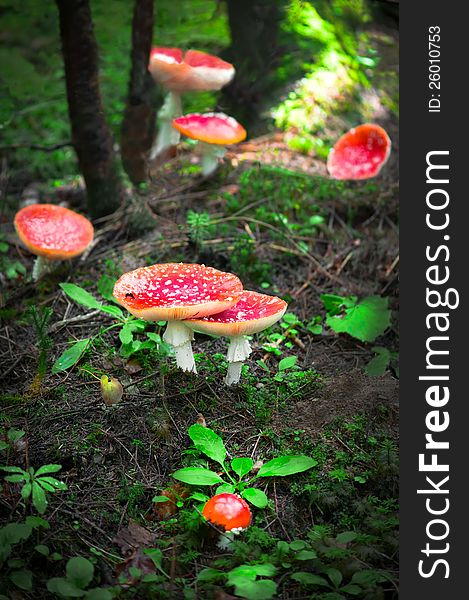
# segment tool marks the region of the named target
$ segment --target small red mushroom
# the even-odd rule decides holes
[[[250,344],[244,336],[262,331],[277,322],[283,315],[287,308],[287,303],[280,298],[251,291],[243,290],[237,303],[232,307],[222,312],[202,318],[193,318],[187,321],[187,326],[196,331],[212,335],[230,337],[230,343],[227,354],[227,358],[229,365],[225,381],[228,386],[239,382],[243,363],[249,356],[252,351]]]
[[[380,126],[373,124],[364,124],[350,130],[339,139],[329,153],[327,164],[328,171],[332,178],[342,180],[360,180],[375,177],[389,158],[391,147],[391,141],[385,130]]]
[[[83,253],[92,242],[94,235],[93,225],[87,218],[67,208],[51,204],[32,204],[21,209],[15,216],[14,225],[17,233],[23,243],[37,258],[33,270],[33,280],[37,281],[41,275],[50,270],[54,261],[59,261],[73,258]]]
[[[246,501],[238,495],[230,493],[221,493],[209,499],[202,510],[202,514],[206,520],[216,526],[221,527],[227,532],[237,533],[248,527],[251,522],[251,511]]]
[[[214,314],[228,309],[238,301],[243,287],[241,282],[235,275],[197,264],[177,263],[168,263],[139,268],[121,276],[114,286],[113,294],[117,301],[136,317],[146,320],[154,321],[165,320],[168,324],[162,339],[174,347],[178,366],[183,370],[196,372],[191,345],[193,331],[186,326],[184,319]]]
[[[184,54],[182,50],[177,48],[154,47],[151,52],[148,69],[155,81],[170,91],[158,116],[160,126],[158,136],[150,157],[154,158],[166,148],[177,143],[179,139],[179,134],[171,128],[171,120],[182,115],[181,94],[185,92],[218,90],[230,82],[235,72],[233,65],[215,56],[195,50],[189,50]]]
[[[173,120],[173,127],[186,136],[199,141],[199,146],[202,150],[202,171],[203,175],[209,175],[216,169],[218,162],[218,158],[222,158],[225,153],[225,145],[238,143],[244,140],[247,134],[246,130],[233,118],[228,116],[223,113],[204,113],[206,114],[192,113]]]

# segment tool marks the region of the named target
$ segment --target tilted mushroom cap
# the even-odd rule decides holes
[[[222,312],[202,318],[190,319],[186,325],[199,332],[213,335],[230,337],[253,334],[262,331],[277,322],[283,315],[287,308],[287,303],[280,298],[259,293],[244,290],[241,295],[236,305]]]
[[[227,531],[235,529],[243,529],[249,526],[251,521],[251,512],[249,507],[245,500],[236,494],[227,493],[223,493],[215,496],[208,500],[202,511],[204,518],[213,524],[222,527]]]
[[[17,234],[28,249],[33,253],[51,260],[63,260],[72,258],[81,254],[93,240],[94,232],[93,226],[87,218],[69,209],[60,206],[49,204],[32,204],[21,209],[15,216],[14,223]]]
[[[150,55],[149,70],[155,80],[172,91],[181,93],[191,91],[205,91],[218,90],[231,81],[235,72],[233,65],[215,56],[195,50],[188,50],[183,56],[183,51],[177,48],[156,47],[152,49]]]
[[[246,130],[233,118],[228,116],[223,113],[208,113],[202,114],[196,113],[192,113],[173,120],[173,127],[186,136],[193,139],[207,143],[220,145],[235,144],[244,140],[247,134]]]
[[[117,301],[136,317],[148,320],[180,320],[198,316],[205,316],[226,310],[237,302],[243,288],[242,283],[235,275],[197,264],[177,263],[167,263],[138,268],[121,276],[115,285],[113,294]]]
[[[328,170],[332,178],[344,180],[357,180],[366,179],[376,176],[388,159],[391,151],[391,141],[385,130],[380,126],[373,124],[363,124],[349,131],[339,139],[329,154],[327,164]]]

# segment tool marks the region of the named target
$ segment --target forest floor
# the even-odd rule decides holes
[[[26,275],[2,282],[0,342],[2,430],[24,430],[25,436],[5,449],[7,464],[38,467],[53,462],[63,466],[57,477],[67,483],[68,490],[50,494],[46,516],[50,528],[37,533],[37,543],[49,548],[48,554],[34,550],[34,544],[17,545],[14,556],[34,572],[35,592],[13,591],[10,598],[47,598],[46,579],[64,574],[66,558],[79,555],[93,559],[96,585],[120,587],[119,598],[232,598],[233,587],[215,573],[199,576],[209,566],[225,573],[242,564],[272,564],[275,572],[258,575],[274,579],[277,585],[276,598],[397,598],[398,367],[394,358],[398,348],[398,119],[377,102],[377,120],[389,133],[393,143],[391,159],[376,179],[364,182],[340,182],[328,179],[324,160],[291,150],[286,133],[276,130],[231,149],[218,173],[210,179],[200,177],[191,147],[185,147],[172,162],[152,170],[152,183],[117,216],[96,222],[96,242],[84,258],[60,266],[36,285]],[[115,318],[72,302],[57,285],[65,281],[80,285],[100,301],[109,302],[113,282],[122,273],[146,264],[181,261],[201,263],[239,275],[246,288],[280,296],[289,302],[287,318],[252,340],[253,351],[239,386],[224,386],[226,340],[197,335],[193,344],[199,375],[178,372],[164,344],[143,345],[149,332],[163,333],[160,326],[151,324],[133,336],[134,345],[123,347]],[[317,460],[316,468],[291,478],[272,478],[263,488],[271,501],[265,510],[254,510],[253,525],[223,552],[181,488],[175,488],[184,506],[161,509],[151,498],[174,485],[170,473],[201,461],[186,432],[199,419],[222,436],[230,454],[265,461],[281,454],[305,454]],[[391,326],[372,345],[327,327],[322,294],[387,297],[393,317]],[[20,521],[35,510],[20,499],[21,484],[5,482],[0,499],[0,521]],[[93,337],[79,362],[66,371],[53,372],[51,366],[71,342]],[[99,380],[102,374],[113,375],[124,385],[123,401],[109,408],[102,403]],[[370,376],[365,370],[377,347],[387,349],[393,359],[382,375]],[[32,259],[11,236],[10,256],[31,271]],[[142,548],[157,548],[162,551],[164,574],[143,558]],[[69,189],[58,198],[75,208],[81,201],[82,190]],[[289,356],[298,359],[290,368],[279,371],[279,361]],[[336,121],[327,134],[339,136],[344,124]],[[312,552],[306,560],[294,554],[294,548]],[[156,572],[160,581],[142,581],[143,575]],[[316,580],[292,576],[292,572],[321,576]],[[48,320],[42,332],[37,317]],[[282,554],[281,540],[292,546]]]

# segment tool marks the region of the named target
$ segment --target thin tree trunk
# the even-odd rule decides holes
[[[153,107],[152,94],[154,83],[147,69],[152,42],[154,18],[154,0],[135,0],[132,27],[132,46],[131,57],[132,63],[128,94],[121,135],[121,150],[123,165],[131,181],[135,184],[143,182],[147,179],[146,166],[146,156],[152,145],[155,129],[156,112]]]
[[[108,215],[117,209],[123,196],[123,190],[116,166],[112,137],[104,117],[104,113],[99,86],[98,63],[98,51],[93,29],[92,16],[88,0],[56,0],[59,16],[69,113],[72,133],[72,141],[77,154],[80,168],[86,182],[88,210],[93,217]]]

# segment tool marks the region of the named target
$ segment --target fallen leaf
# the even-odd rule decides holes
[[[146,528],[140,525],[133,520],[129,520],[128,526],[120,529],[112,541],[121,548],[121,552],[125,555],[135,551],[136,549],[141,547],[143,548],[152,547],[155,541],[156,535]]]

